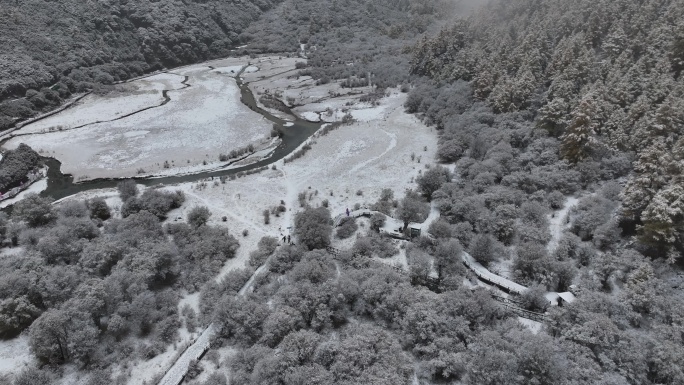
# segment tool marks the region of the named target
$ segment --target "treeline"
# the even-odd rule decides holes
[[[218,273],[226,260],[235,256],[239,242],[224,229],[207,226],[210,213],[205,207],[191,210],[187,223],[161,224],[168,212],[185,201],[183,194],[149,188],[141,195],[133,182],[126,182],[119,185],[120,194],[123,201],[122,218],[114,218],[106,202],[100,198],[83,201],[69,201],[56,206],[49,199],[33,194],[15,205],[10,218],[0,214],[0,245],[20,248],[20,252],[4,255],[0,262],[0,334],[4,339],[27,331],[32,352],[41,363],[57,366],[72,363],[96,373],[94,383],[119,383],[113,379],[101,376],[97,370],[133,360],[147,360],[163,352],[176,341],[183,321],[191,332],[197,325],[198,315],[189,307],[179,314],[178,303],[182,291],[195,292]],[[21,376],[35,375],[36,368]],[[23,383],[20,375],[14,383]]]
[[[552,151],[583,175],[595,175],[603,165],[614,164],[617,159],[634,160],[633,169],[620,197],[619,215],[625,227],[639,230],[641,242],[655,253],[677,255],[682,251],[684,221],[678,197],[683,189],[679,165],[684,125],[684,25],[681,18],[684,8],[682,1],[634,0],[611,1],[514,0],[492,2],[486,9],[469,19],[458,22],[430,39],[424,39],[413,48],[412,72],[449,84],[431,87],[442,99],[428,107],[418,105],[424,97],[416,97],[408,109],[425,113],[428,119],[448,132],[463,124],[451,122],[457,110],[464,108],[463,96],[450,94],[457,106],[453,110],[437,103],[450,103],[446,92],[458,80],[467,81],[473,98],[484,103],[496,113],[510,113],[546,133],[546,141],[556,147]],[[443,137],[441,153],[445,159],[453,160],[459,157],[465,143],[451,133]],[[507,123],[511,138],[520,122]],[[608,179],[621,177],[625,173],[619,172]]]
[[[28,146],[22,143],[14,150],[9,150],[4,153],[0,165],[0,193],[5,193],[12,188],[18,186],[21,182],[26,180],[27,174],[38,166],[40,161],[40,156],[32,149]]]
[[[241,43],[239,33],[281,0],[263,0],[228,2],[214,0],[185,2],[167,0],[157,1],[121,1],[101,2],[30,0],[4,1],[0,13],[0,116],[0,130],[10,127],[14,121],[34,115],[38,111],[52,108],[70,95],[141,75],[152,70],[226,56]]]

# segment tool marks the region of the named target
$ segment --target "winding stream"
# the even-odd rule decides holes
[[[281,143],[268,157],[254,163],[244,166],[227,170],[217,170],[188,175],[161,177],[132,178],[141,184],[149,186],[156,185],[171,185],[181,183],[197,181],[213,177],[227,176],[269,165],[284,158],[291,153],[318,130],[325,123],[314,123],[297,118],[293,113],[289,113],[296,120],[289,122],[275,116],[258,106],[254,96],[248,86],[240,77],[246,68],[246,67],[234,77],[241,92],[241,102],[279,127],[281,131]],[[90,190],[116,187],[120,179],[97,179],[83,182],[75,183],[72,176],[61,172],[61,163],[53,158],[44,158],[45,164],[49,166],[48,177],[48,186],[42,195],[51,197],[56,200],[78,193]],[[163,92],[165,99],[164,105],[169,101],[168,90]],[[157,107],[146,107],[144,110]],[[287,127],[285,123],[292,123]],[[226,162],[227,167],[231,162]],[[129,115],[141,112],[137,111]]]

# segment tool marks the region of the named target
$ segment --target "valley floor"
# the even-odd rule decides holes
[[[182,190],[186,196],[186,201],[182,208],[170,212],[168,221],[185,220],[188,212],[195,206],[207,206],[212,213],[209,224],[228,227],[239,240],[240,246],[236,257],[227,262],[217,279],[234,269],[243,267],[249,258],[249,253],[257,248],[257,243],[262,236],[274,236],[279,238],[290,233],[295,214],[299,207],[299,193],[306,193],[306,199],[311,206],[319,206],[327,199],[331,213],[336,214],[353,208],[355,204],[366,205],[377,201],[383,188],[391,188],[397,197],[403,196],[405,189],[415,187],[413,181],[434,159],[437,146],[437,133],[411,115],[405,114],[403,106],[406,95],[393,89],[366,119],[338,127],[325,135],[318,135],[307,141],[311,148],[303,157],[291,162],[278,161],[273,169],[222,183],[217,179],[163,187],[169,190]],[[130,385],[142,385],[170,366],[179,352],[195,337],[184,330],[176,346],[152,360],[140,363],[129,369],[131,373]],[[112,189],[83,192],[64,200],[74,200],[103,196],[115,212],[121,207],[116,191]],[[288,210],[279,217],[271,216],[270,224],[264,224],[263,211],[280,205],[282,200]],[[71,384],[76,384],[84,378],[76,371],[64,378]],[[243,237],[244,229],[249,233]],[[186,301],[192,301],[191,295]]]

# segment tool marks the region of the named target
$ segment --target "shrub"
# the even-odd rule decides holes
[[[132,180],[125,180],[117,184],[117,188],[122,201],[125,202],[129,199],[138,195],[138,191],[137,184]]]
[[[257,250],[253,251],[250,255],[250,259],[249,264],[253,267],[257,267],[263,265],[268,257],[274,253],[278,246],[278,239],[274,237],[269,237],[267,236],[260,239]]]
[[[475,237],[471,243],[469,248],[469,252],[473,258],[484,266],[486,266],[491,262],[495,260],[497,256],[494,254],[497,252],[495,244],[493,237],[487,234],[480,234]]]
[[[7,151],[0,162],[0,192],[5,192],[11,188],[19,185],[26,178],[28,173],[33,169],[38,166],[40,159],[39,155],[28,146],[22,143],[14,150]]]
[[[56,216],[53,210],[52,203],[52,199],[39,196],[38,194],[32,193],[27,195],[24,199],[15,204],[12,213],[13,217],[26,222],[31,227],[37,227],[46,225],[54,220]]]
[[[47,371],[38,369],[30,369],[28,368],[23,370],[16,376],[14,380],[13,385],[49,385],[53,383],[53,375]]]
[[[67,218],[83,218],[89,216],[89,211],[84,201],[67,201],[59,204],[59,216]]]
[[[378,231],[385,225],[386,221],[386,217],[384,214],[380,213],[375,213],[371,216],[370,221],[372,230]]]
[[[600,196],[591,196],[581,200],[578,205],[571,210],[570,214],[572,223],[571,228],[572,232],[579,236],[584,242],[592,239],[599,227],[608,221],[615,206],[614,202]]]
[[[562,208],[564,204],[566,199],[564,195],[560,191],[556,190],[555,190],[548,194],[547,198],[550,208],[554,210],[558,210]]]
[[[102,197],[96,197],[88,201],[87,205],[90,211],[91,218],[96,218],[104,221],[111,217],[111,212],[106,202]]]
[[[430,234],[436,238],[441,239],[445,239],[452,238],[454,234],[452,227],[449,223],[442,219],[432,222],[428,230],[429,234]]]
[[[548,302],[545,297],[546,289],[543,285],[533,285],[528,288],[528,290],[521,294],[518,299],[522,304],[523,308],[530,311],[539,312],[543,312],[547,308]]]
[[[336,236],[341,239],[345,239],[350,237],[358,230],[358,226],[355,219],[350,217],[345,217],[342,221],[336,232]]]
[[[368,257],[377,256],[381,258],[389,258],[397,254],[399,251],[386,237],[375,235],[364,237],[359,237],[355,243],[353,249],[354,253],[357,254]]]
[[[212,214],[207,207],[203,206],[197,206],[192,209],[188,215],[187,222],[192,226],[196,228],[206,225],[208,221]]]
[[[451,172],[447,169],[441,166],[437,166],[429,169],[416,179],[420,191],[427,199],[431,199],[434,192],[440,189],[443,184],[451,181],[452,177]]]
[[[159,220],[165,220],[167,213],[173,209],[179,208],[186,199],[182,191],[168,192],[158,189],[146,189],[140,198],[132,197],[127,199],[122,207],[121,212],[124,218],[134,213],[145,210],[155,215]]]
[[[308,208],[296,215],[295,220],[295,231],[299,242],[306,246],[311,250],[316,249],[325,248],[330,245],[330,238],[332,230],[331,219],[329,210],[323,207],[317,208]]]
[[[514,276],[525,284],[536,282],[551,286],[555,278],[551,261],[546,249],[543,245],[528,242],[518,246],[517,250],[517,255],[513,262]]]

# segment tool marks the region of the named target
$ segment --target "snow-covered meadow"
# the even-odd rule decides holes
[[[14,148],[23,142],[45,155],[54,157],[62,162],[62,171],[73,175],[78,180],[166,173],[170,169],[184,169],[192,171],[215,168],[220,154],[252,144],[257,146],[270,143],[271,123],[240,102],[241,92],[235,80],[236,73],[224,70],[229,67],[237,71],[250,65],[248,59],[232,59],[182,68],[116,86],[114,91],[105,96],[91,95],[69,109],[16,131],[5,147]],[[163,90],[170,100],[164,105]],[[253,72],[257,67],[248,67]]]

